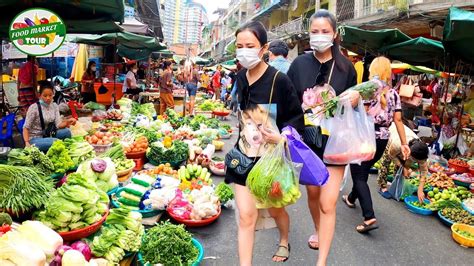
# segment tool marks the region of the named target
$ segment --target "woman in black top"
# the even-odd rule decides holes
[[[356,72],[350,61],[341,54],[338,44],[334,40],[336,37],[336,18],[326,10],[320,10],[311,16],[310,21],[310,44],[314,52],[298,56],[293,62],[288,72],[288,75],[292,81],[301,100],[303,93],[306,89],[325,83],[328,83],[334,88],[336,95],[342,95],[346,89],[356,84]],[[336,204],[344,172],[344,166],[328,166],[330,177],[328,183],[321,187],[311,186],[307,186],[308,198],[308,204],[314,223],[316,233],[309,238],[308,244],[311,249],[319,249],[318,265],[325,265],[334,234],[336,218]],[[358,101],[358,93],[351,93],[347,96],[351,97],[353,105]],[[316,147],[309,145],[321,159],[324,151],[315,149]]]
[[[304,126],[304,120],[300,102],[289,78],[263,62],[262,57],[267,48],[267,35],[264,26],[259,22],[251,22],[238,30],[236,34],[237,58],[244,68],[236,76],[238,100],[240,104],[239,120],[240,126],[239,138],[237,146],[240,151],[248,157],[256,160],[272,146],[276,145],[281,139],[280,131],[284,127],[289,125],[301,131]],[[246,175],[242,176],[228,169],[226,176],[226,182],[235,183],[236,201],[239,214],[238,235],[240,265],[251,265],[255,230],[258,214],[255,200],[246,186]],[[289,256],[288,234],[289,230],[289,217],[284,208],[270,208],[269,213],[275,220],[280,233],[280,241],[278,249],[273,257],[274,261],[286,261]]]

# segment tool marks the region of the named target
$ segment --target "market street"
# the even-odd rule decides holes
[[[328,263],[334,265],[470,265],[474,255],[474,251],[461,247],[452,240],[450,228],[441,223],[436,216],[430,217],[422,216],[410,213],[405,207],[404,203],[382,198],[376,191],[376,176],[372,175],[369,181],[376,214],[380,228],[367,235],[362,235],[356,232],[354,228],[362,220],[360,207],[349,209],[342,202],[338,200],[336,233]],[[237,228],[234,210],[224,209],[221,216],[215,223],[203,228],[187,228],[202,242],[205,249],[205,259],[202,265],[237,265],[238,261],[237,246]],[[313,224],[306,203],[306,194],[303,190],[303,195],[299,201],[288,209],[291,221],[290,242],[292,248],[290,258],[284,265],[315,265],[317,252],[309,249],[307,243],[308,238],[312,232]],[[272,265],[271,257],[275,251],[278,240],[278,233],[276,228],[257,232],[254,250],[254,265]],[[226,141],[225,149],[229,150],[236,141],[236,133],[232,139]],[[348,193],[352,184],[349,179],[343,191]],[[216,183],[223,181],[223,178],[213,177]],[[216,155],[223,156],[223,151]],[[237,122],[231,122],[234,127]]]

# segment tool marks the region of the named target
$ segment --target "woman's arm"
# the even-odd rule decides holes
[[[407,141],[403,122],[402,121],[402,115],[401,111],[396,111],[394,115],[394,122],[401,142],[401,150],[404,160],[407,160],[410,155],[410,149],[407,143]]]
[[[30,140],[29,136],[29,132],[27,128],[25,126],[23,129],[23,139],[26,147],[32,146],[31,145],[29,141]]]

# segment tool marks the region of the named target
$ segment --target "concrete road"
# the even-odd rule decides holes
[[[472,265],[474,258],[474,250],[461,247],[452,240],[450,229],[441,223],[436,216],[428,217],[410,213],[402,203],[382,198],[376,191],[376,177],[372,176],[369,181],[376,214],[380,228],[367,235],[361,235],[355,231],[355,226],[362,221],[361,210],[359,206],[355,209],[349,209],[340,201],[338,202],[336,232],[328,262],[329,265]],[[203,243],[205,251],[205,258],[202,265],[238,265],[237,244],[237,228],[234,210],[224,209],[221,216],[215,223],[203,228],[192,228],[188,229]],[[317,259],[318,251],[310,250],[307,245],[307,239],[313,231],[313,224],[306,203],[306,192],[296,204],[288,208],[291,221],[290,241],[292,248],[290,258],[284,265],[315,265]],[[254,250],[254,265],[273,265],[271,258],[275,251],[278,240],[278,233],[276,228],[257,232]],[[234,137],[225,145],[228,150],[236,140],[234,133]],[[346,193],[350,190],[352,183],[348,181],[343,191]],[[223,178],[214,177],[215,183],[222,182]],[[232,120],[231,125],[236,127],[236,122]]]

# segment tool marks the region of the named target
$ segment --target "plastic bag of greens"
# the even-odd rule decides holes
[[[257,202],[257,208],[268,208],[272,207],[281,208],[294,203],[300,198],[301,194],[299,190],[298,179],[299,174],[292,163],[288,149],[286,145],[286,141],[282,140],[273,150],[270,150],[262,156],[249,173],[246,183]]]
[[[391,185],[387,191],[391,194],[392,198],[398,201],[402,200],[402,197],[404,193],[405,183],[409,183],[404,181],[406,180],[405,179],[403,175],[403,167],[400,167],[396,173],[394,177],[394,179]]]

